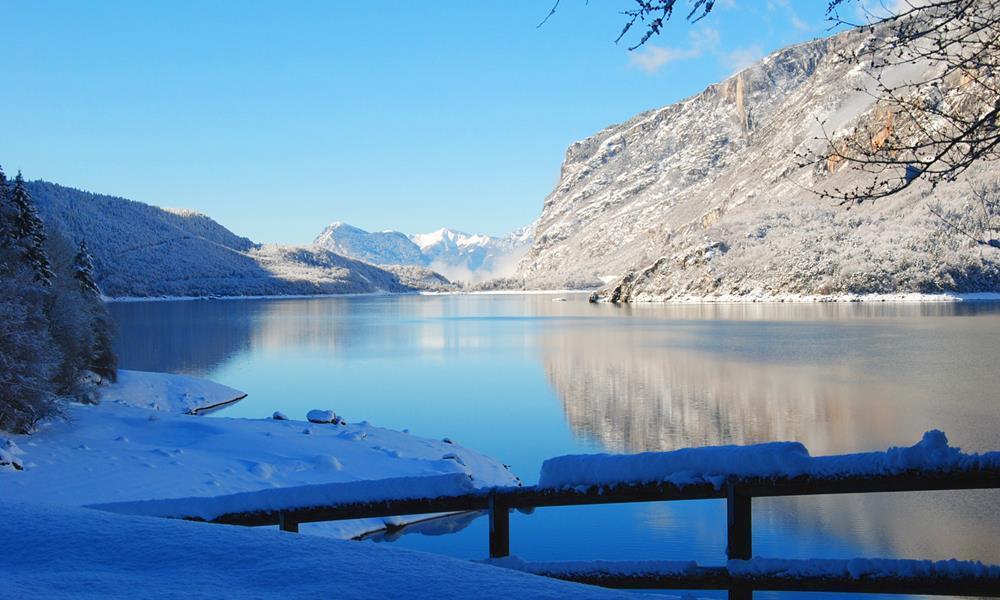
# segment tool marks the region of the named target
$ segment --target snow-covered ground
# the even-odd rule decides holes
[[[627,598],[627,593],[568,583],[481,564],[379,545],[280,532],[273,528],[247,528],[144,517],[124,516],[87,509],[35,503],[13,503],[0,498],[0,539],[4,548],[0,569],[0,597],[9,598],[390,598],[498,598],[516,595],[531,598]]]
[[[498,461],[453,443],[427,439],[362,423],[342,425],[309,423],[304,420],[208,418],[183,413],[241,398],[242,392],[210,382],[183,376],[121,371],[119,383],[106,387],[101,405],[69,405],[65,419],[50,421],[31,436],[7,436],[6,456],[15,456],[24,469],[0,468],[0,500],[32,502],[39,501],[78,506],[103,503],[198,496],[205,497],[285,487],[404,477],[440,476],[459,473],[470,476],[472,486],[516,485],[519,480]],[[312,531],[347,538],[383,527],[383,519],[310,525]]]
[[[104,387],[101,391],[101,402],[111,402],[177,414],[192,413],[205,414],[236,402],[247,396],[244,392],[207,380],[181,375],[123,370],[119,370],[117,383]]]

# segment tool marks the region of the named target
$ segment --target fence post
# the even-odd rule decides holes
[[[289,518],[285,511],[278,511],[278,523],[280,531],[298,533],[299,529],[299,523]]]
[[[508,508],[502,504],[497,502],[495,494],[491,493],[488,498],[489,524],[489,548],[490,558],[499,558],[509,556],[510,551],[509,534],[509,515]]]
[[[734,483],[727,481],[727,555],[729,559],[742,559],[746,560],[752,558],[752,523],[751,496],[742,493]]]
[[[752,558],[752,507],[751,496],[741,493],[736,484],[730,481],[726,483],[727,491],[727,558],[732,559],[740,559],[747,560]],[[752,590],[744,587],[730,587],[728,594],[729,600],[752,600]]]

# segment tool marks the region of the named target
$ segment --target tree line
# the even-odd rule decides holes
[[[31,432],[41,420],[60,414],[62,403],[68,400],[90,403],[98,402],[97,387],[102,381],[115,381],[117,363],[113,348],[113,325],[94,277],[92,260],[84,240],[75,245],[60,231],[46,230],[20,172],[11,183],[0,168],[0,430],[21,433]]]

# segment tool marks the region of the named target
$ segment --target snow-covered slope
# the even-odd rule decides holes
[[[421,250],[428,265],[434,270],[443,273],[453,279],[474,282],[492,278],[506,277],[513,274],[520,259],[530,246],[533,229],[531,225],[514,231],[503,237],[467,234],[453,229],[443,228],[428,234],[418,234],[409,236]]]
[[[294,248],[260,245],[236,235],[205,215],[184,209],[164,209],[121,198],[90,193],[42,181],[29,182],[29,189],[47,226],[60,230],[74,241],[86,239],[94,259],[96,278],[106,296],[225,296],[405,292],[423,288],[423,282],[434,278],[428,272],[396,273],[319,248]]]
[[[369,232],[342,222],[334,222],[321,232],[319,236],[314,240],[314,244],[340,254],[375,264],[425,265],[420,248],[404,234],[396,231]]]
[[[182,497],[210,497],[282,487],[394,478],[428,477],[458,474],[471,478],[473,487],[517,485],[519,480],[500,462],[463,446],[372,426],[365,422],[342,425],[309,423],[301,419],[306,415],[289,415],[290,420],[205,417],[181,413],[243,396],[240,392],[211,382],[183,376],[125,371],[120,382],[104,388],[100,405],[68,405],[65,419],[47,421],[35,434],[0,436],[0,449],[16,458],[22,469],[0,468],[0,500],[82,505]],[[384,527],[383,518],[322,524],[317,532],[347,538]]]
[[[471,282],[512,275],[517,264],[532,242],[533,226],[521,228],[503,237],[464,233],[453,229],[443,228],[431,233],[408,235],[395,231],[369,232],[341,222],[333,222],[314,241],[315,245],[350,257],[380,265],[420,265],[442,274],[450,279]]]
[[[205,414],[234,403],[246,397],[244,392],[207,380],[183,375],[118,369],[116,383],[99,387],[101,402],[110,402],[176,414]]]
[[[81,508],[9,502],[0,496],[0,538],[5,546],[0,568],[3,598],[148,598],[153,599],[276,598],[328,598],[351,599],[390,598],[504,598],[516,590],[519,597],[542,599],[633,598],[633,594],[569,583],[477,563],[376,544],[326,539],[309,535],[282,533],[273,528],[248,528],[145,517],[131,517]]]
[[[612,281],[599,295],[612,300],[661,300],[697,296],[763,297],[780,294],[811,294],[964,291],[1000,291],[1000,250],[980,247],[931,212],[932,206],[956,223],[973,214],[970,185],[996,198],[999,189],[997,164],[984,163],[972,169],[960,180],[932,191],[918,184],[895,197],[846,209],[808,190],[850,186],[856,174],[834,160],[802,168],[799,156],[825,152],[820,124],[837,140],[866,129],[893,128],[893,118],[873,105],[871,79],[858,67],[840,60],[840,52],[853,50],[865,40],[862,33],[853,31],[777,51],[757,64],[681,102],[641,114],[624,123],[610,127],[568,148],[558,184],[545,201],[531,248],[520,264],[518,274],[532,287],[595,287]],[[891,85],[920,75],[913,67],[882,72],[885,82]]]

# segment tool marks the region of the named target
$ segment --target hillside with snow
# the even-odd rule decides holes
[[[85,239],[93,256],[96,279],[105,295],[111,297],[298,295],[306,294],[401,293],[427,289],[441,289],[449,283],[438,275],[420,267],[389,270],[321,248],[262,245],[233,233],[207,216],[191,210],[161,208],[126,199],[87,192],[43,181],[28,182],[28,188],[47,227],[68,237],[75,243]]]
[[[371,232],[337,221],[325,228],[314,241],[314,245],[357,259],[379,265],[413,265],[426,267],[452,280],[475,282],[512,275],[520,259],[531,244],[534,229],[533,225],[518,229],[503,237],[466,233],[448,228],[442,228],[431,233],[409,235],[396,231]]]
[[[531,247],[516,273],[530,288],[603,287],[596,297],[614,301],[771,298],[787,295],[823,295],[916,292],[1000,292],[1000,249],[977,244],[965,231],[974,230],[984,207],[995,205],[1000,194],[1000,170],[995,163],[974,164],[960,179],[931,188],[920,181],[893,197],[845,208],[815,192],[857,185],[859,173],[834,160],[805,165],[802,156],[826,156],[825,130],[834,142],[874,130],[889,136],[902,121],[875,105],[875,82],[861,67],[840,58],[866,43],[865,33],[857,30],[779,50],[756,64],[686,100],[641,114],[569,146],[557,186],[546,198]],[[882,80],[891,85],[924,76],[924,66],[903,65],[881,71]]]

